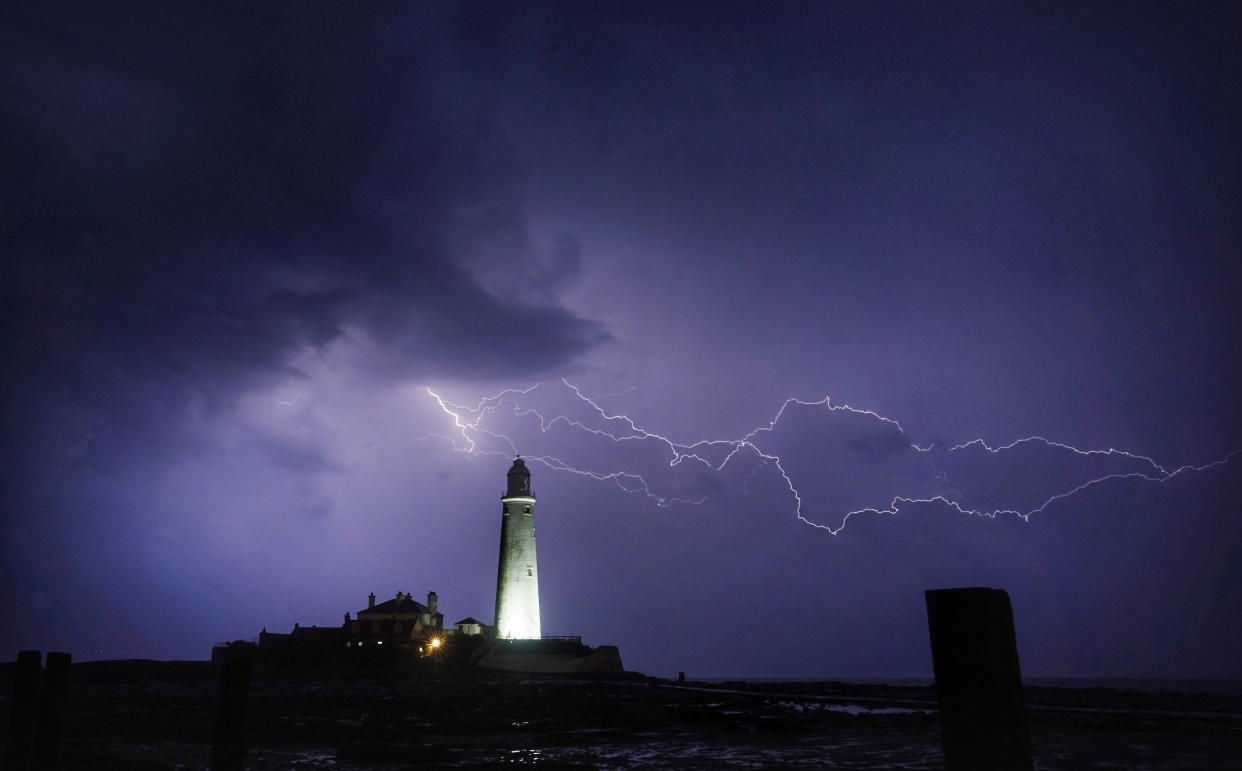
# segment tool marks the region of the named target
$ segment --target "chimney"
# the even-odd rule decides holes
[[[434,614],[437,610],[438,598],[436,592],[433,591],[428,593],[427,598],[427,604],[428,612]]]
[[[344,616],[344,620],[346,623],[350,622],[351,618],[349,612],[345,612]]]
[[[374,608],[375,602],[375,594],[370,592],[368,600],[368,609]]]

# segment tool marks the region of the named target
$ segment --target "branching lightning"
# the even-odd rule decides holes
[[[814,521],[805,515],[803,496],[780,453],[764,446],[764,439],[773,435],[793,406],[861,417],[897,430],[905,442],[907,434],[899,421],[872,411],[834,403],[829,396],[814,402],[789,397],[766,425],[760,425],[739,438],[700,439],[686,444],[641,427],[625,413],[609,413],[596,401],[563,378],[559,380],[575,406],[588,410],[600,423],[593,426],[564,414],[548,415],[522,401],[551,380],[522,389],[511,388],[483,398],[473,405],[453,403],[427,387],[426,392],[453,421],[453,434],[427,434],[419,439],[439,438],[448,442],[454,450],[465,454],[510,456],[518,452],[517,443],[508,435],[484,426],[486,420],[505,413],[517,418],[532,417],[538,420],[539,430],[545,434],[558,426],[580,434],[614,442],[653,441],[665,447],[667,464],[671,469],[689,462],[705,471],[720,472],[741,453],[750,453],[758,462],[751,475],[764,466],[774,469],[793,498],[795,517],[806,524],[836,536],[853,516],[863,514],[896,515],[904,505],[941,504],[961,514],[993,518],[1009,514],[1025,521],[1056,503],[1113,480],[1138,479],[1161,484],[1185,473],[1200,472],[1228,464],[1242,448],[1210,463],[1167,468],[1153,458],[1117,449],[1082,449],[1039,436],[1028,436],[997,447],[979,439],[947,447],[906,443],[909,449],[920,455],[965,453],[974,450],[996,457],[1030,446],[1060,451],[1084,458],[1116,458],[1138,464],[1138,470],[1106,473],[1054,493],[1034,507],[1026,509],[971,507],[952,494],[892,497],[886,505],[860,508],[843,512],[837,526]],[[601,481],[611,481],[625,493],[641,493],[663,508],[675,503],[700,504],[707,500],[707,495],[692,498],[658,494],[640,472],[619,468],[600,470],[582,468],[553,455],[522,455],[551,469]],[[936,471],[935,478],[943,480],[945,474]]]

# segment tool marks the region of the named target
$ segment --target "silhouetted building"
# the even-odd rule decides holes
[[[341,627],[320,627],[316,626],[304,627],[295,622],[293,630],[288,634],[267,632],[265,627],[258,636],[257,654],[264,660],[279,664],[311,667],[332,664],[339,660],[339,654],[343,645],[344,635]]]
[[[479,636],[487,634],[488,626],[472,617],[468,617],[455,623],[456,633],[466,636]]]
[[[444,630],[444,615],[439,611],[437,594],[429,591],[425,605],[400,590],[393,599],[377,603],[375,593],[369,594],[367,607],[353,614],[346,613],[340,627],[302,627],[296,624],[290,634],[259,633],[258,656],[273,663],[310,666],[340,663],[385,664],[410,660],[421,655],[457,666],[471,666],[502,671],[552,673],[598,673],[623,671],[619,652],[615,646],[587,647],[577,636],[542,638],[534,523],[535,496],[530,485],[531,474],[522,458],[516,458],[508,472],[506,489],[502,496],[502,521],[498,564],[495,627],[469,616],[455,623],[456,630]]]
[[[376,604],[374,592],[368,596],[368,607],[357,612],[355,619],[346,613],[342,629],[345,648],[386,645],[421,645],[423,640],[442,636],[444,615],[438,610],[438,598],[436,592],[428,592],[426,605],[416,601],[408,594],[398,591],[395,598]]]

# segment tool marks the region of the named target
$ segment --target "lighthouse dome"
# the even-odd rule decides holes
[[[531,496],[530,481],[530,472],[526,467],[524,460],[519,457],[514,460],[512,466],[507,475],[507,486],[506,497],[521,496]]]

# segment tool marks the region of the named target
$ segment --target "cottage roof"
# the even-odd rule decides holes
[[[468,617],[455,623],[456,626],[464,625],[468,624],[483,625],[483,623],[472,617]]]
[[[338,627],[302,627],[298,626],[291,632],[290,637],[294,639],[305,640],[309,639],[318,640],[332,640],[340,638],[342,634],[342,630]]]
[[[419,614],[428,612],[428,607],[404,595],[400,600],[395,598],[358,611],[357,615],[361,616],[366,615]],[[442,615],[437,611],[436,615]]]

